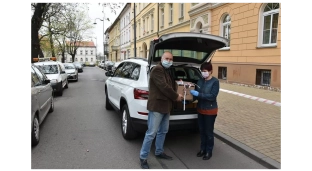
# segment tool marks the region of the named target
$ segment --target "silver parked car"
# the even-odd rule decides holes
[[[76,68],[76,66],[72,63],[64,63],[65,68],[65,72],[66,72],[68,76],[67,79],[69,80],[73,80],[77,82],[78,80],[78,68]]]
[[[47,77],[41,70],[41,69],[36,66],[32,64],[31,67],[31,142],[32,146],[36,146],[39,142],[40,138],[40,125],[46,117],[48,113],[49,113],[53,112],[54,108],[53,88],[52,87],[50,81]]]

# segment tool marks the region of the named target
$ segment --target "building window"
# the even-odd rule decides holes
[[[88,50],[85,50],[85,54],[88,55]]]
[[[142,25],[143,29],[143,35],[145,35],[145,20],[143,20],[143,27]]]
[[[180,5],[180,9],[179,16],[180,18],[184,17],[184,4],[182,2]]]
[[[91,62],[93,62],[93,58],[91,58]]]
[[[76,59],[75,57],[75,61],[78,61],[77,57]]]
[[[164,9],[161,9],[161,25],[163,28],[164,24]]]
[[[93,55],[93,50],[90,51],[91,55]]]
[[[140,38],[141,36],[141,26],[139,22],[139,27],[138,31],[139,33],[138,34]]]
[[[169,22],[172,22],[173,20],[173,5],[171,2],[169,5]]]
[[[83,51],[81,49],[80,51],[80,55],[83,55]]]
[[[225,79],[226,81],[227,75],[227,67],[218,67],[218,79]]]
[[[72,62],[72,58],[70,56],[70,62]]]
[[[83,62],[83,58],[81,58],[80,61]]]
[[[256,85],[269,86],[270,86],[271,76],[271,70],[257,69],[256,72]]]
[[[200,33],[203,33],[202,24],[203,23],[199,22],[196,24],[196,31]]]
[[[278,24],[279,10],[279,3],[267,3],[269,4],[264,4],[264,5],[260,11],[261,13],[260,15],[261,19],[259,20],[260,22],[259,26],[260,24],[259,42],[261,43],[260,45],[268,46],[266,45],[273,46],[271,45],[275,46],[277,41]]]
[[[152,14],[151,16],[151,31],[153,31],[154,25],[154,18]]]
[[[227,16],[226,14],[222,20],[221,32],[221,36],[227,39],[228,39],[228,48],[230,45],[230,37],[231,23],[231,19],[229,15],[227,13]]]
[[[85,58],[85,61],[88,61],[88,58]]]

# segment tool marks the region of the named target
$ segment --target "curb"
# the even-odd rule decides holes
[[[241,152],[247,156],[254,160],[260,164],[270,169],[279,169],[281,168],[281,164],[267,156],[266,156],[259,152],[236,140],[229,136],[215,129],[214,131],[215,137],[219,139],[232,147],[237,150]]]

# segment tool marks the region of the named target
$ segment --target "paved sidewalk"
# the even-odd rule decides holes
[[[218,97],[219,110],[215,125],[215,131],[216,137],[221,139],[260,163],[270,168],[280,168],[281,158],[281,107],[236,95],[222,91],[220,91]],[[223,89],[258,97],[274,101],[281,103],[281,92],[277,92],[273,91],[224,83],[220,83],[220,88]]]

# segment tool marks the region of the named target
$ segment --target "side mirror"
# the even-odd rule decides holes
[[[66,72],[65,71],[61,71],[61,74],[65,74]]]
[[[110,77],[114,74],[111,72],[107,72],[104,74],[108,77]]]
[[[44,80],[45,85],[46,84],[50,83],[50,80],[48,79],[46,80]]]

